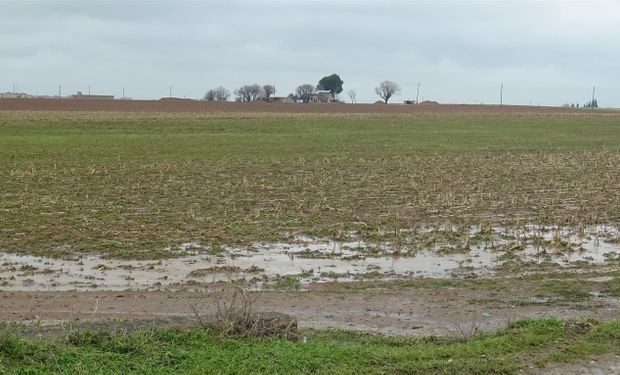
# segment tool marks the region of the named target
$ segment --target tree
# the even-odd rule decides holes
[[[376,87],[375,90],[376,94],[382,98],[387,105],[390,98],[400,92],[401,90],[400,86],[396,83],[392,81],[387,80],[380,83],[379,87]]]
[[[263,96],[266,101],[268,101],[270,100],[270,96],[275,94],[275,86],[270,84],[267,84],[262,87],[263,92]]]
[[[336,74],[331,74],[333,75],[323,77],[319,82],[317,86],[317,90],[328,90],[331,94],[333,100],[336,95],[341,93],[343,90],[343,82],[340,77]]]
[[[249,93],[248,91],[248,87],[249,86],[245,85],[239,88],[240,89],[235,90],[234,94],[236,95],[236,101],[241,102],[249,102],[251,98]]]
[[[311,99],[313,93],[314,93],[315,89],[313,85],[309,84],[303,84],[299,86],[298,86],[295,91],[297,97],[304,103],[308,103]]]
[[[255,101],[263,96],[263,89],[260,85],[256,84],[249,85],[245,85],[234,92],[237,97],[237,101],[247,102],[251,102]]]
[[[230,91],[225,88],[221,86],[218,87],[213,89],[209,90],[206,94],[204,99],[208,101],[226,101],[228,100],[230,96]]]
[[[347,93],[351,101],[351,103],[356,103],[356,90],[352,89],[347,92]]]
[[[598,108],[598,103],[596,99],[593,99],[593,100],[586,103],[583,107],[586,108]]]

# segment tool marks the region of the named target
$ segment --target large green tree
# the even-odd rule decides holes
[[[341,78],[337,74],[333,74],[328,76],[323,77],[318,83],[317,90],[329,90],[333,99],[335,96],[343,91],[343,82]]]

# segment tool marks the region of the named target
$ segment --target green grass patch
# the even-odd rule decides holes
[[[565,322],[549,319],[519,321],[496,333],[479,334],[464,340],[434,337],[416,338],[379,336],[343,331],[307,331],[307,341],[292,342],[274,339],[227,339],[205,330],[149,329],[128,333],[100,333],[85,331],[70,334],[66,339],[23,339],[13,334],[4,334],[0,340],[0,371],[5,374],[48,373],[124,374],[131,373],[154,374],[174,373],[193,374],[355,374],[460,374],[465,373],[488,374],[513,374],[533,363],[539,366],[558,361],[564,362],[604,353],[618,353],[620,349],[620,321],[597,323],[584,332],[566,328]]]
[[[616,297],[620,297],[620,277],[616,277],[608,283],[602,291],[604,293],[610,296]]]

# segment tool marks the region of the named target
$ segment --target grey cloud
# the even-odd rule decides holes
[[[360,100],[375,101],[373,87],[382,80],[391,79],[403,85],[402,99],[414,96],[417,82],[422,82],[424,98],[442,101],[474,103],[496,101],[499,84],[505,83],[507,100],[519,104],[536,103],[557,105],[569,101],[585,101],[592,85],[600,86],[600,103],[613,106],[620,106],[620,91],[613,85],[619,78],[616,67],[620,57],[618,48],[620,5],[614,2],[578,3],[556,2],[404,2],[334,1],[330,2],[266,1],[241,2],[129,1],[67,1],[25,2],[9,1],[0,5],[0,92],[15,84],[28,91],[54,93],[59,83],[70,91],[83,90],[90,84],[97,90],[119,95],[123,85],[132,97],[145,98],[164,96],[171,84],[178,96],[201,97],[207,89],[221,84],[232,89],[249,82],[274,83],[280,94],[286,94],[302,83],[316,83],[324,74],[340,73],[347,88],[356,88]]]

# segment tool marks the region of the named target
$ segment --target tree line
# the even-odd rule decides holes
[[[597,99],[592,99],[592,100],[581,106],[580,105],[577,101],[577,103],[564,104],[563,107],[578,108],[583,108],[594,109],[598,108],[598,103]]]
[[[227,89],[221,86],[208,90],[204,98],[207,101],[228,101],[232,99],[232,94],[234,94],[234,101],[240,102],[271,101],[275,98],[276,90],[275,86],[271,84],[262,85],[256,83],[243,85],[232,93]],[[333,74],[321,78],[316,85],[307,83],[297,86],[293,93],[289,93],[286,97],[289,101],[307,103],[313,100],[318,92],[329,92],[330,101],[340,101],[338,95],[343,92],[343,86],[344,82],[338,74]],[[401,90],[400,86],[396,83],[389,80],[381,82],[375,89],[375,92],[383,102],[387,103],[393,96],[398,94]],[[357,102],[357,94],[356,90],[352,89],[346,92],[352,104]]]

